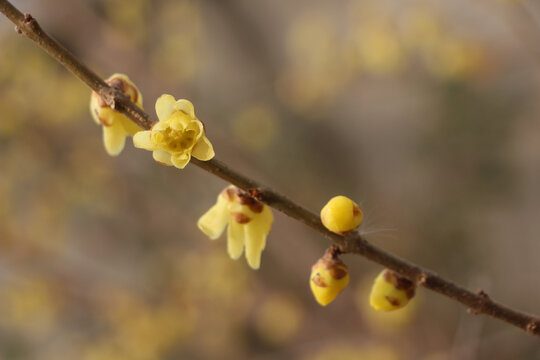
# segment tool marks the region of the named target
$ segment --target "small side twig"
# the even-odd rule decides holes
[[[350,253],[359,255],[394,271],[419,285],[448,297],[467,306],[471,313],[488,315],[518,327],[530,334],[540,336],[540,318],[510,308],[492,300],[484,292],[474,293],[442,277],[435,273],[387,252],[371,244],[357,232],[340,235],[328,231],[322,224],[318,216],[281,194],[252,180],[215,159],[204,162],[193,158],[191,162],[204,170],[248,192],[255,198],[314,229],[336,244],[336,250],[343,254]],[[16,25],[16,30],[33,41],[101,96],[108,105],[126,116],[145,129],[149,129],[154,124],[149,115],[140,109],[121,93],[110,87],[98,76],[78,60],[67,50],[43,31],[36,20],[30,15],[25,15],[6,0],[0,0],[0,11]]]

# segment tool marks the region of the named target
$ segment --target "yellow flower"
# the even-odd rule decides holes
[[[319,259],[315,265],[313,265],[310,280],[310,288],[316,300],[320,305],[325,306],[332,302],[342,290],[346,288],[349,282],[349,276],[347,266],[337,257],[336,248],[332,247],[326,251],[324,256]]]
[[[376,311],[389,311],[399,309],[405,306],[414,295],[416,287],[414,283],[407,279],[400,276],[391,270],[385,269],[376,278],[371,291],[370,298],[370,304]]]
[[[322,209],[320,214],[323,225],[329,230],[335,233],[342,234],[353,230],[359,226],[363,219],[363,213],[356,203],[344,196],[336,196],[329,200],[329,201]]]
[[[158,162],[164,165],[176,167],[182,169],[188,164],[192,156],[200,160],[205,161],[212,159],[215,154],[212,145],[205,135],[205,129],[203,124],[195,115],[193,104],[189,101],[184,99],[175,100],[173,96],[166,94],[157,99],[155,107],[159,122],[154,125],[151,130],[137,132],[133,138],[134,146],[138,148],[142,148],[153,152],[153,158]]]
[[[103,125],[103,140],[105,148],[108,154],[112,156],[118,155],[124,147],[126,135],[132,136],[137,132],[141,130],[136,124],[123,115],[107,106],[100,96],[95,92],[91,93],[90,110],[95,123]],[[134,103],[142,109],[142,96],[140,92],[133,82],[126,76],[126,75],[117,73],[110,76],[105,82],[110,86],[121,91]]]
[[[269,207],[253,198],[245,192],[233,186],[229,186],[218,196],[216,204],[209,209],[206,213],[202,215],[197,224],[200,230],[213,240],[219,238],[228,224],[228,238],[227,247],[229,255],[232,259],[237,259],[242,255],[245,246],[245,255],[248,263],[251,268],[256,269],[260,267],[261,256],[266,244],[266,239],[271,229],[273,221],[273,215]]]

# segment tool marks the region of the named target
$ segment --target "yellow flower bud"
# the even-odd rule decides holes
[[[329,201],[322,209],[320,214],[323,225],[329,230],[335,233],[342,234],[354,230],[359,226],[363,219],[363,213],[356,203],[344,196],[336,196],[329,200]]]
[[[219,238],[228,224],[228,234],[227,249],[230,257],[235,260],[239,258],[245,250],[245,256],[248,263],[251,268],[256,269],[260,267],[261,256],[266,244],[266,239],[271,229],[273,221],[273,214],[268,206],[258,201],[245,192],[233,186],[228,186],[218,197],[216,204],[201,216],[197,224],[200,230],[213,240]]]
[[[212,145],[205,135],[205,129],[203,124],[195,115],[193,104],[189,101],[184,99],[176,100],[171,95],[163,94],[156,102],[156,110],[159,120],[150,130],[138,132],[133,138],[134,146],[138,148],[142,148],[153,152],[153,159],[164,165],[170,166],[174,166],[179,169],[183,169],[189,162],[192,156],[202,161],[206,161],[212,159],[215,154]]]
[[[337,248],[331,247],[326,251],[325,255],[318,260],[316,264],[313,265],[310,280],[310,288],[316,300],[320,305],[325,306],[332,302],[342,290],[346,288],[349,282],[349,276],[347,267],[337,256]]]
[[[399,309],[407,305],[409,301],[415,294],[416,287],[414,283],[407,279],[400,276],[391,270],[385,269],[376,278],[371,291],[370,298],[370,304],[376,311],[389,311]]]
[[[108,154],[112,156],[118,155],[124,147],[126,135],[132,136],[136,133],[141,130],[136,124],[123,115],[107,106],[103,100],[95,91],[91,93],[90,110],[95,123],[103,125],[103,140],[105,148]],[[142,109],[142,96],[140,92],[133,82],[125,74],[114,74],[104,81],[110,86],[121,91],[134,103]]]

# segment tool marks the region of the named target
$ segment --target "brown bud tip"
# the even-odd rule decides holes
[[[225,189],[221,194],[227,201],[234,201],[242,205],[246,206],[253,212],[258,214],[262,212],[264,208],[264,204],[256,199],[251,195],[251,191],[249,192],[243,191],[243,190],[233,186],[232,186]]]
[[[421,286],[425,284],[426,283],[428,278],[427,274],[423,273],[419,275],[417,279],[417,286]]]
[[[339,279],[343,278],[348,275],[347,269],[347,265],[338,257],[339,253],[339,250],[337,246],[332,246],[327,249],[325,253],[317,262],[313,267],[320,267],[329,271],[331,275],[334,279]]]
[[[528,323],[526,327],[526,332],[531,333],[535,333],[538,328],[538,324],[534,321],[532,321]]]
[[[480,297],[485,298],[486,298],[486,299],[490,297],[488,295],[484,290],[480,289],[480,291],[479,289],[477,293]]]
[[[388,269],[386,269],[383,275],[385,281],[392,283],[397,290],[403,290],[406,292],[407,298],[411,299],[415,294],[416,287],[414,283],[408,279],[399,275],[395,272]]]

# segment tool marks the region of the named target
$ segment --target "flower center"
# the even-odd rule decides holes
[[[153,134],[152,135],[154,141],[162,146],[165,151],[172,152],[182,152],[185,150],[191,149],[194,146],[197,134],[195,130],[190,129],[182,130],[175,130],[169,127],[167,129],[159,131]]]

